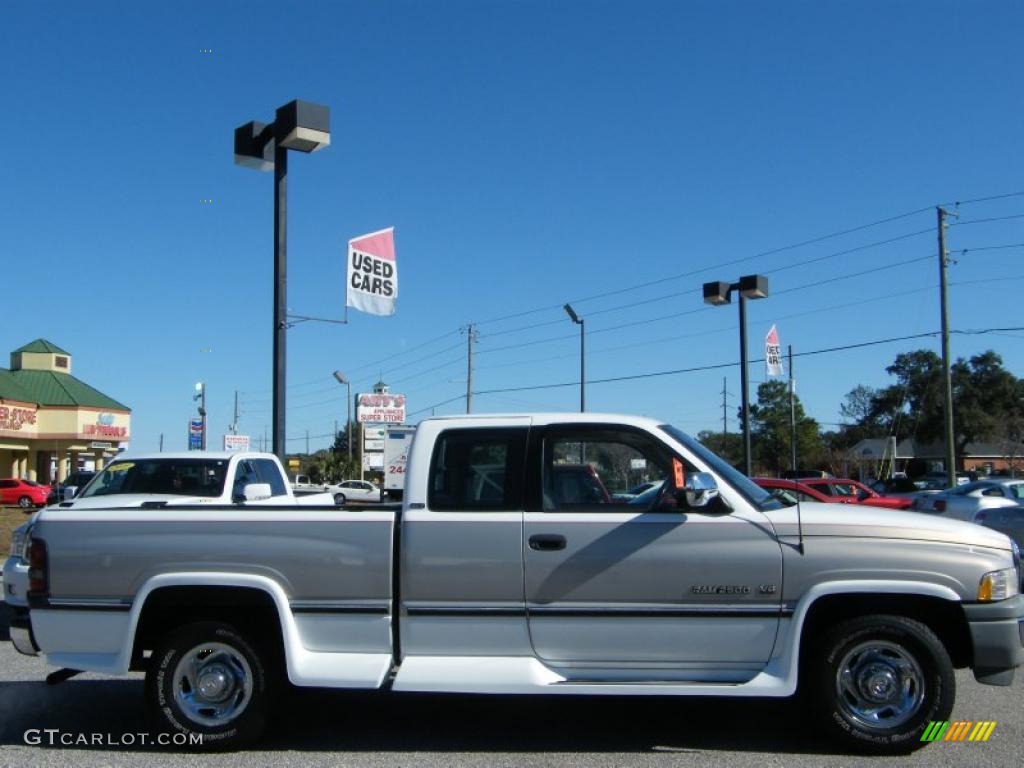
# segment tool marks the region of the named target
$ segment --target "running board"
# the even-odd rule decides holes
[[[724,682],[648,680],[643,682],[570,679],[532,657],[418,656],[405,656],[394,679],[393,690],[441,693],[528,694],[547,693],[601,695],[625,695],[748,696],[783,697],[792,695],[795,690],[795,680],[766,670],[759,673],[747,682]]]
[[[646,686],[650,687],[669,686],[675,687],[698,686],[719,686],[725,688],[738,686],[745,684],[731,681],[704,681],[682,680],[620,680],[578,679],[574,678],[555,682],[549,685],[558,686],[574,685],[587,686]]]

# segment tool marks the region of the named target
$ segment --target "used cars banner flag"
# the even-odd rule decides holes
[[[377,315],[394,315],[398,291],[397,268],[392,227],[349,240],[348,249],[346,305],[357,310]]]
[[[783,369],[781,355],[781,347],[777,330],[775,325],[773,324],[765,339],[765,356],[767,376],[783,376]]]

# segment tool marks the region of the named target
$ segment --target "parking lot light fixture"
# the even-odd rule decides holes
[[[328,146],[330,139],[328,107],[295,99],[277,109],[274,122],[270,124],[251,121],[236,128],[234,136],[234,157],[237,164],[265,171],[274,170],[274,240],[273,383],[272,408],[273,434],[272,438],[273,452],[284,462],[286,458],[286,412],[285,408],[287,303],[287,150],[310,153]]]
[[[352,450],[351,419],[352,398],[351,391],[351,383],[340,370],[335,370],[333,374],[334,378],[341,384],[345,385],[347,389],[347,399],[348,407],[346,427],[348,456],[349,464],[351,465],[353,455]]]
[[[572,322],[580,326],[580,413],[585,412],[585,326],[584,319],[579,317],[570,304],[566,303],[564,309]]]
[[[742,277],[735,283],[716,281],[703,284],[703,294],[704,302],[716,306],[731,303],[731,291],[738,291],[740,348],[740,356],[745,474],[752,476],[752,462],[747,351],[746,326],[746,300],[766,298],[769,294],[767,277],[760,275],[748,275]]]

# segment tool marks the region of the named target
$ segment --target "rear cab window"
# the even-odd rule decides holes
[[[435,443],[429,474],[428,507],[440,511],[504,511],[521,510],[523,503],[523,472],[527,430],[523,428],[485,429],[452,429],[441,433]]]

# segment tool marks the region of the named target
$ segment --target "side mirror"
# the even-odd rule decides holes
[[[239,502],[257,501],[271,498],[272,494],[271,484],[267,483],[251,483],[244,486],[241,494],[236,495],[235,500]]]
[[[68,501],[74,498],[76,494],[76,489],[64,487],[63,492],[63,500]]]
[[[687,505],[692,508],[698,508],[706,506],[714,499],[719,496],[719,490],[714,476],[706,472],[691,472],[686,475],[684,487]]]

